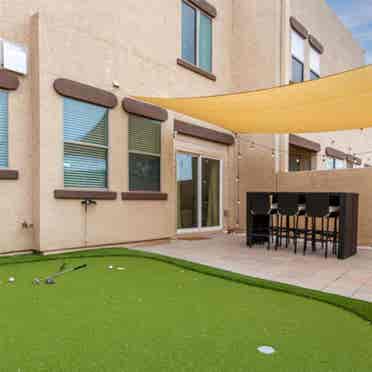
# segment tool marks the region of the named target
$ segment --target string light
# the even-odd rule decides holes
[[[277,157],[277,153],[283,154],[285,155],[289,155],[289,151],[281,149],[276,149],[270,146],[269,146],[255,142],[251,140],[246,140],[242,137],[240,137],[240,143],[245,143],[249,145],[249,149],[252,150],[257,149],[255,148],[260,148],[271,152],[272,156],[273,159]],[[356,153],[353,153],[353,156],[362,156],[372,154],[372,150]],[[239,161],[243,159],[243,154],[239,152],[238,157]],[[327,159],[327,157],[324,153],[322,156],[322,160],[324,163]],[[335,144],[335,140],[331,139],[331,144]],[[348,151],[352,151],[352,147],[350,147]]]

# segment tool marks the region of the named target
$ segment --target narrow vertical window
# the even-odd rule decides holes
[[[8,93],[0,90],[0,168],[8,168]]]
[[[211,18],[207,16],[200,12],[199,25],[199,67],[209,72],[212,72],[212,22]]]
[[[304,81],[304,71],[305,49],[305,43],[303,38],[296,31],[292,30],[291,37],[291,41],[292,47],[291,45],[292,57],[292,76],[291,81],[296,83]]]
[[[310,50],[310,78],[311,80],[315,80],[320,78],[320,54],[318,51],[311,47]]]
[[[187,61],[195,65],[196,65],[197,61],[197,51],[196,47],[197,41],[197,13],[195,9],[186,3],[182,1],[182,58]]]
[[[212,38],[213,40],[212,31],[212,18],[202,11],[185,1],[182,1],[182,59],[194,65],[195,65],[208,72],[212,72]]]
[[[160,121],[153,120],[133,115],[129,115],[129,122],[128,144],[129,156],[129,191],[146,191],[157,192],[161,191],[160,179],[161,149],[161,125]]]
[[[64,109],[63,113],[64,131],[64,186],[75,188],[107,188],[108,138],[108,110],[103,107],[67,98],[64,98]]]

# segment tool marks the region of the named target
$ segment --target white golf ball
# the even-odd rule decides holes
[[[110,270],[114,269],[114,266],[113,265],[109,265],[108,268]]]
[[[15,278],[14,277],[10,277],[8,280],[9,283],[14,283],[15,282]]]

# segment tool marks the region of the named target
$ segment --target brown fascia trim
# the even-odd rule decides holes
[[[217,80],[216,76],[200,68],[195,65],[188,62],[180,58],[177,59],[177,64],[182,67],[189,70],[194,72],[210,80],[215,81]]]
[[[116,96],[110,92],[74,81],[66,79],[56,79],[53,85],[56,92],[61,95],[67,97],[75,99],[89,103],[112,109],[117,106],[118,101]]]
[[[321,54],[325,53],[324,52],[324,47],[313,35],[309,35],[309,42],[310,44],[315,50]]]
[[[167,110],[157,106],[140,101],[127,97],[123,99],[122,104],[123,109],[128,113],[138,115],[147,118],[164,122],[168,120],[168,114]]]
[[[318,143],[296,135],[290,134],[289,137],[289,144],[295,146],[309,150],[315,152],[320,152],[321,150],[321,145]]]
[[[325,150],[325,152],[327,156],[335,158],[340,160],[344,160],[347,158],[347,154],[339,150],[329,147],[328,146]]]
[[[79,200],[84,200],[88,199],[95,200],[117,200],[117,193],[109,191],[100,191],[78,190],[55,190],[54,195],[55,199]]]
[[[174,122],[174,131],[180,134],[197,138],[204,140],[221,144],[226,145],[233,145],[235,142],[234,136],[229,134],[217,131],[181,121],[176,119]]]
[[[204,12],[210,16],[210,17],[215,18],[217,15],[217,10],[213,5],[208,2],[204,0],[188,0],[190,3],[197,7]]]
[[[1,70],[0,71],[0,88],[2,89],[9,90],[13,91],[18,89],[20,83],[19,82],[19,78],[13,73],[9,71],[3,69]]]
[[[168,195],[167,193],[155,192],[123,192],[122,195],[122,200],[127,201],[164,201],[168,200]]]
[[[346,160],[347,158],[347,162],[352,163],[356,165],[359,165],[359,167],[362,163],[362,159],[352,155],[347,155]]]
[[[17,170],[1,169],[0,170],[0,180],[18,180],[19,176],[19,172]]]
[[[307,39],[309,34],[308,31],[305,26],[302,25],[297,19],[292,16],[290,18],[290,24],[293,29],[302,37],[305,39]]]

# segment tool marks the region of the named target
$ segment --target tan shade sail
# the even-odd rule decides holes
[[[372,64],[361,68],[330,76],[317,80],[264,90],[205,97],[179,98],[134,97],[137,99],[163,107],[222,127],[237,133],[298,133],[346,130],[372,127]]]

